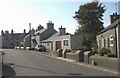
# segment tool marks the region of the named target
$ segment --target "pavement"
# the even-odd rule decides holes
[[[87,64],[83,62],[78,62],[74,60],[66,58],[61,57],[57,57],[56,52],[41,52],[41,54],[43,54],[49,57],[54,58],[61,60],[62,60],[76,64],[89,67],[96,69],[98,69],[104,71],[110,72],[116,74],[118,74],[118,71],[115,71],[111,69],[97,66],[92,66],[94,65]]]

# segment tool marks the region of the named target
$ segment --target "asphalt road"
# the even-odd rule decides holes
[[[62,60],[61,60],[54,58],[49,57],[40,53],[34,52],[36,51],[21,50],[5,49],[3,50],[5,53],[5,54],[3,58],[4,65],[3,66],[3,76],[7,77],[14,76],[116,76],[118,75],[110,72],[104,71],[90,67],[80,65],[72,63]]]

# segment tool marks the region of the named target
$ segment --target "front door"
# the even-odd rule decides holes
[[[61,49],[61,41],[56,41],[56,50]]]

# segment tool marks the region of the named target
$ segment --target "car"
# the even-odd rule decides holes
[[[42,51],[46,52],[46,49],[44,45],[36,45],[35,47],[35,51]]]

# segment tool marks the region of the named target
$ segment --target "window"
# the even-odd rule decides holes
[[[69,46],[68,40],[64,40],[63,42],[64,46]]]
[[[114,36],[112,35],[110,35],[110,46],[114,46]]]
[[[101,43],[102,47],[105,47],[105,40],[106,39],[102,38],[102,45]]]
[[[109,41],[107,37],[106,38],[106,42],[105,40],[106,44],[106,48],[108,48],[108,45]]]
[[[49,43],[47,43],[47,46],[49,46]]]

